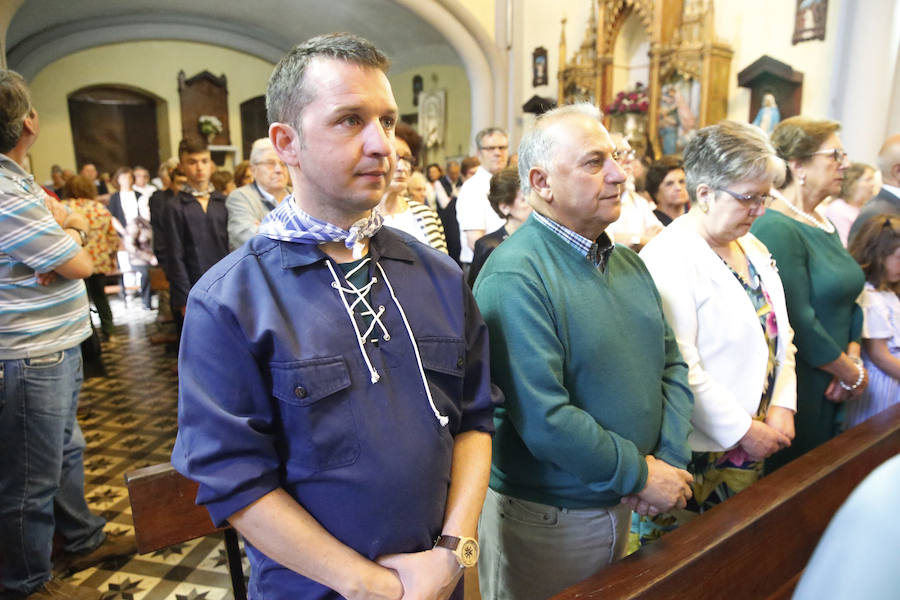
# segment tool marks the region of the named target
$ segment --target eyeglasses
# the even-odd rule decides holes
[[[287,166],[281,161],[269,160],[265,160],[254,163],[255,165],[260,166],[264,166],[270,169],[274,169],[276,166],[280,166],[283,170]]]
[[[509,147],[508,145],[497,145],[493,146],[488,146],[480,147],[480,150],[485,151],[491,152],[496,151],[507,151]]]
[[[839,148],[832,148],[834,149],[822,150],[811,153],[806,156],[822,155],[829,156],[837,163],[843,163],[848,155],[843,149]]]
[[[636,152],[633,148],[629,150],[617,150],[615,153],[615,160],[631,159],[632,160],[636,158]]]
[[[761,206],[766,207],[774,200],[774,196],[768,194],[746,195],[741,195],[726,189],[720,189],[718,190],[724,192],[750,209],[757,209]]]

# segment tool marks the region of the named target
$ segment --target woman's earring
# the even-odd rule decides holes
[[[703,213],[707,213],[709,209],[709,204],[705,201],[701,201],[697,203],[699,208]]]
[[[800,175],[798,179],[800,187],[801,185],[802,187],[805,183],[805,175]]]

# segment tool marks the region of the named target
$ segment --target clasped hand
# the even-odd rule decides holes
[[[645,459],[648,466],[648,472],[647,483],[641,492],[623,497],[621,501],[642,516],[652,516],[675,509],[685,508],[687,502],[692,496],[692,491],[690,485],[693,481],[693,477],[688,471],[674,467],[650,455],[646,455]]]
[[[463,572],[452,552],[442,548],[434,548],[430,550],[414,553],[386,555],[376,559],[376,563],[392,571],[402,584],[402,600],[446,600],[454,591]],[[377,595],[368,597],[384,598],[389,596]]]

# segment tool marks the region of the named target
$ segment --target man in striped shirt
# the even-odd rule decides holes
[[[23,78],[15,72],[0,69],[0,455],[4,463],[0,476],[0,585],[8,596],[34,598],[101,598],[101,593],[50,578],[54,568],[51,559],[54,533],[61,535],[65,555],[57,569],[77,570],[133,548],[133,537],[107,538],[103,530],[106,520],[91,513],[84,498],[83,436],[76,420],[77,401],[82,379],[80,343],[91,334],[87,296],[82,279],[92,274],[93,264],[83,245],[88,227],[86,218],[67,209],[46,193],[20,165],[38,135],[39,121]]]

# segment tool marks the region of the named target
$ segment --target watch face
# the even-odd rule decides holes
[[[479,551],[478,545],[476,541],[472,539],[464,541],[460,549],[459,555],[462,565],[466,568],[474,566],[477,562]]]

